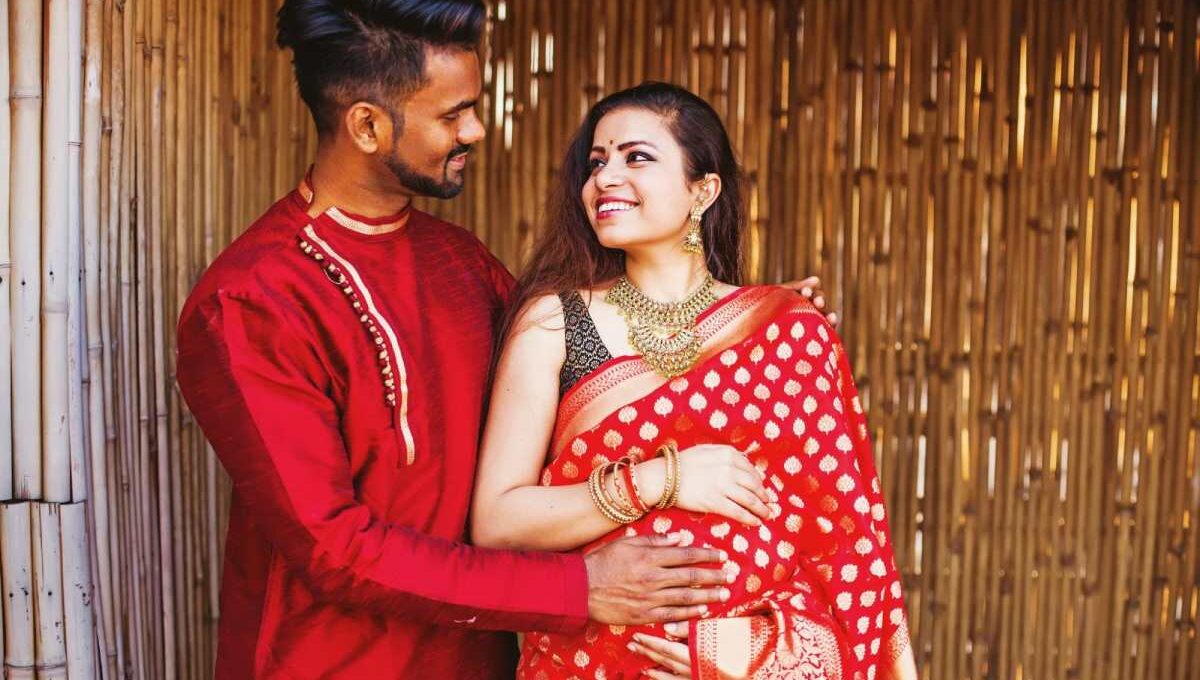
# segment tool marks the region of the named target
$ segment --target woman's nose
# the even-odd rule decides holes
[[[598,169],[594,177],[597,186],[601,188],[616,186],[623,182],[623,173],[619,168],[606,164]]]

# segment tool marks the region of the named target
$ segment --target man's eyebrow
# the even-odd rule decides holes
[[[479,101],[476,97],[475,99],[463,100],[456,105],[445,112],[446,115],[457,113],[461,111],[475,107]]]

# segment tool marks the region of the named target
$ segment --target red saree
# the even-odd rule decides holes
[[[677,509],[656,511],[584,548],[585,552],[621,535],[679,532],[687,543],[726,550],[737,571],[729,602],[710,607],[709,617],[693,622],[689,640],[694,678],[884,679],[907,677],[902,658],[909,645],[899,577],[895,567],[884,506],[861,408],[844,351],[822,314],[792,292],[770,287],[745,287],[720,300],[697,320],[705,344],[697,364],[687,373],[669,381],[655,374],[638,356],[611,359],[573,387],[560,404],[553,444],[554,458],[543,472],[543,485],[581,483],[595,466],[627,454],[652,455],[660,444],[673,439],[681,449],[699,443],[725,443],[751,451],[750,459],[766,476],[773,518],[755,529],[719,516],[688,513]],[[635,631],[663,637],[660,626],[624,627],[592,623],[578,634],[530,634],[525,637],[518,677],[533,680],[560,678],[637,678],[654,664],[625,648]]]

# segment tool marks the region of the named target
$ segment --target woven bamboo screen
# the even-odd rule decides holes
[[[869,410],[923,678],[1174,679],[1200,676],[1200,538],[1200,332],[1200,4],[1193,0],[986,0],[972,3],[919,0],[493,0],[481,114],[491,133],[473,159],[467,192],[431,209],[476,231],[514,268],[536,232],[540,205],[566,139],[589,104],[603,94],[648,78],[678,81],[709,99],[724,117],[750,179],[752,272],[760,282],[820,273],[845,320],[843,330]],[[216,253],[304,172],[315,140],[295,95],[286,55],[272,47],[274,0],[0,0],[0,74],[9,82],[10,106],[0,111],[0,358],[0,488],[3,546],[3,660],[9,677],[210,678],[227,484],[173,387],[173,323],[192,282]]]

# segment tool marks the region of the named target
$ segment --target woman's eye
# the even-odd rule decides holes
[[[654,159],[646,153],[639,151],[633,151],[627,158],[627,163],[631,163],[649,161],[653,161]]]
[[[604,163],[603,159],[596,157],[598,158],[593,158],[588,161],[588,167],[590,171],[594,172],[605,164]]]

